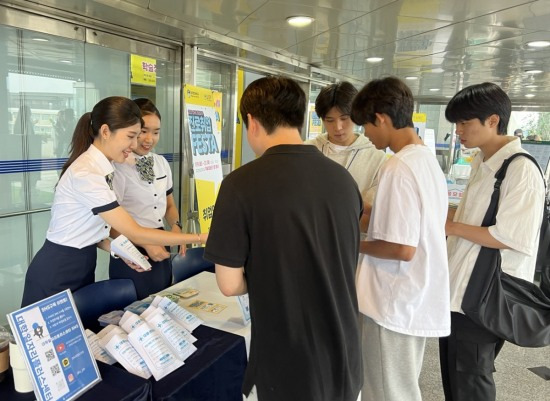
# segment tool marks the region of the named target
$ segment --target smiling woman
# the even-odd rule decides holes
[[[206,235],[174,233],[139,226],[119,204],[113,188],[113,161],[121,163],[137,148],[137,138],[143,123],[140,110],[136,103],[124,97],[108,97],[96,104],[91,113],[85,113],[80,119],[73,134],[70,157],[63,168],[56,190],[51,211],[51,218],[44,245],[35,256],[29,267],[26,275],[22,306],[28,305],[68,288],[74,291],[93,282],[97,256],[96,246],[106,251],[111,251],[109,236],[111,228],[129,238],[132,242],[156,245],[179,245],[205,242]],[[128,263],[132,269],[140,271],[139,266]]]

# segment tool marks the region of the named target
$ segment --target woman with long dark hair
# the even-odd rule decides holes
[[[143,123],[139,107],[132,100],[122,97],[108,97],[97,103],[91,113],[84,114],[78,122],[72,139],[70,156],[63,168],[56,189],[45,243],[31,262],[26,275],[22,306],[28,305],[68,288],[74,291],[93,282],[97,255],[96,246],[110,253],[110,242],[109,238],[111,227],[135,243],[161,245],[181,245],[191,243],[205,243],[206,234],[183,234],[141,227],[118,203],[112,184],[114,170],[112,162],[122,163],[137,146],[137,139]],[[132,265],[134,269],[140,270],[138,266]]]

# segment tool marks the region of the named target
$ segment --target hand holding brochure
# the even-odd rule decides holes
[[[151,270],[151,265],[148,261],[143,254],[141,254],[133,244],[123,235],[119,235],[117,238],[111,241],[111,252],[123,258],[127,259],[146,270]]]

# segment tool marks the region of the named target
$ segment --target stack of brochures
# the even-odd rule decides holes
[[[96,334],[88,330],[86,334],[96,360],[111,364],[117,362],[121,364],[126,370],[143,378],[148,378],[152,376],[158,381],[184,364],[185,360],[197,350],[193,344],[197,339],[190,333],[204,322],[195,315],[166,297],[157,296],[139,305],[129,305],[125,312],[117,311],[103,316],[103,321],[114,321],[118,318],[118,324],[110,324]],[[142,310],[139,314],[133,311]],[[145,304],[149,305],[143,310]]]

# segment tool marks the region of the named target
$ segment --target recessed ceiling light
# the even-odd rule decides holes
[[[58,62],[68,64],[72,64],[72,61],[68,60],[61,60]]]
[[[538,74],[543,72],[542,70],[534,69],[530,70],[526,70],[525,72],[529,74]]]
[[[436,92],[441,90],[438,88],[430,88],[429,91]]]
[[[451,98],[454,96],[448,95],[446,95],[445,98]]]
[[[286,19],[288,24],[294,27],[304,27],[310,25],[314,20],[314,18],[307,16],[291,16]]]
[[[526,94],[525,97],[527,98],[531,98],[535,97],[535,94]]]
[[[526,85],[525,88],[536,88],[539,86],[535,85]]]
[[[382,61],[384,59],[381,57],[369,57],[364,60],[370,63],[377,63]]]
[[[434,73],[441,73],[445,71],[441,68],[434,68],[436,69],[432,69],[431,72]]]
[[[48,42],[49,40],[49,39],[38,37],[36,37],[31,39],[34,41],[43,42]]]
[[[419,78],[415,76],[406,76],[405,79],[408,80],[416,80]]]
[[[540,40],[542,41],[532,41],[527,43],[528,46],[538,48],[542,48],[550,46],[550,41]]]

